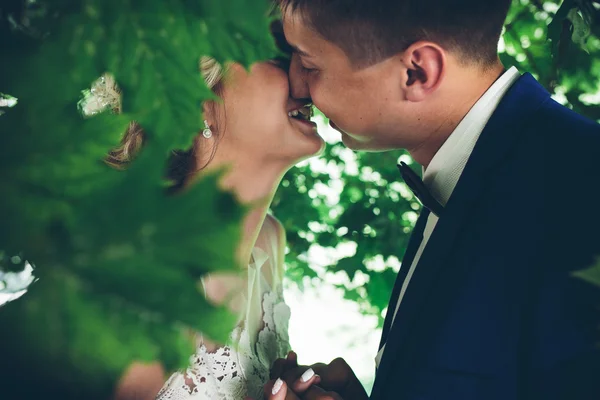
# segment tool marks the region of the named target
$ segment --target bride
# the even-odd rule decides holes
[[[317,134],[315,124],[309,121],[312,105],[290,98],[287,66],[280,61],[257,63],[248,71],[238,64],[230,64],[223,67],[211,58],[203,57],[200,63],[200,70],[208,86],[222,98],[221,102],[206,102],[203,107],[205,129],[197,136],[191,149],[174,154],[168,173],[174,184],[173,191],[183,191],[205,172],[228,165],[231,167],[221,182],[223,189],[233,191],[242,203],[255,205],[243,220],[243,234],[238,249],[240,264],[248,268],[239,275],[213,274],[202,281],[205,296],[214,303],[225,304],[239,315],[239,321],[226,346],[220,346],[197,334],[197,352],[191,357],[188,369],[173,374],[164,384],[164,370],[158,363],[148,364],[134,363],[127,370],[116,388],[115,398],[120,400],[167,399],[242,399],[246,396],[261,398],[263,384],[269,380],[269,369],[275,360],[286,356],[289,350],[287,329],[290,312],[282,297],[282,279],[284,272],[285,233],[281,223],[267,212],[277,187],[285,172],[301,160],[321,152],[324,142]],[[144,134],[138,124],[132,123],[125,135],[121,146],[109,155],[107,163],[119,168],[124,167],[143,146]],[[105,91],[107,96],[118,98],[118,90],[106,75],[101,82],[104,87],[96,87],[95,93]],[[112,108],[119,109],[118,101]]]

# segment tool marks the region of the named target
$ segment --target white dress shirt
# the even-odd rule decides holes
[[[430,191],[432,195],[441,205],[445,206],[449,199],[461,175],[475,145],[481,133],[503,96],[510,87],[521,75],[515,67],[511,67],[489,88],[470,110],[434,156],[423,175],[423,182]],[[422,240],[411,265],[400,292],[390,329],[393,325],[397,313],[411,278],[438,220],[436,215],[430,213],[426,222]],[[377,368],[379,366],[385,347],[385,343],[375,358]]]

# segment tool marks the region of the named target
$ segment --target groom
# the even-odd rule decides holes
[[[290,70],[291,92],[295,98],[311,99],[341,133],[344,144],[353,150],[380,151],[405,148],[424,169],[423,185],[404,167],[400,168],[407,181],[417,188],[425,206],[412,234],[391,298],[376,360],[377,370],[372,399],[441,400],[600,399],[600,329],[600,291],[571,274],[592,264],[600,252],[600,126],[556,103],[530,74],[504,67],[497,57],[497,45],[511,0],[280,0],[286,39],[294,49]],[[342,361],[314,367],[320,377],[305,372],[306,383],[299,377],[306,370],[291,360],[279,362],[273,381],[266,386],[267,398],[340,399],[367,397],[358,387],[356,377]]]

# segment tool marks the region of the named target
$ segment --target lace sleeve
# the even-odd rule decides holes
[[[246,297],[246,311],[239,325],[231,334],[229,345],[210,352],[202,343],[190,360],[190,366],[187,370],[173,375],[162,389],[157,398],[161,400],[212,399],[241,400],[248,396],[258,399],[263,397],[263,385],[269,378],[270,368],[275,360],[286,356],[290,349],[288,331],[290,311],[283,298],[281,276],[277,270],[276,256],[273,246],[268,253],[257,246],[253,251],[253,261],[248,268],[248,291]],[[269,237],[267,243],[276,243],[276,239]]]
[[[253,346],[247,330],[240,327],[236,328],[231,336],[232,345],[220,348],[210,353],[204,345],[199,346],[195,355],[190,358],[190,366],[186,371],[174,374],[167,382],[156,399],[165,400],[212,399],[241,400],[248,396],[258,399],[263,397],[263,384],[268,381],[270,368],[273,362],[278,358],[284,357],[290,351],[288,331],[288,324],[290,316],[290,310],[277,293],[270,291],[263,296],[264,322],[264,327],[258,334],[258,339]]]

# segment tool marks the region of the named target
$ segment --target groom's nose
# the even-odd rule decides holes
[[[304,71],[300,63],[298,55],[296,53],[292,53],[291,62],[289,72],[290,90],[290,94],[292,98],[299,99],[310,99],[310,93],[308,83],[306,79]]]

